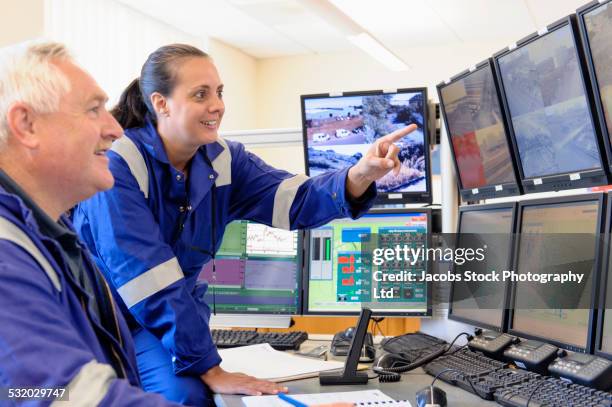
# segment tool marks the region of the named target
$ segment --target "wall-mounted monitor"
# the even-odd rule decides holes
[[[608,184],[606,160],[602,157],[605,153],[594,117],[584,73],[584,62],[578,40],[578,30],[575,16],[571,16],[550,25],[544,29],[525,38],[496,54],[494,58],[515,155],[523,187],[524,193],[585,187]]]
[[[601,265],[600,256],[605,196],[601,193],[519,202],[514,264],[516,274],[525,276],[532,274],[551,276],[545,283],[536,280],[513,281],[512,308],[510,312],[509,332],[521,337],[546,341],[567,349],[582,352],[592,351],[598,272]],[[555,274],[569,276],[569,270],[575,275],[584,275],[580,283],[568,281],[562,284],[553,280]]]
[[[335,95],[329,94],[301,95],[303,137],[306,171],[310,175],[315,175],[352,166],[361,158],[378,138],[410,124],[417,124],[417,129],[396,144],[400,149],[399,156],[401,167],[398,177],[391,173],[377,181],[378,203],[430,203],[432,198],[431,191],[431,176],[428,135],[427,100],[427,88],[401,89],[387,92],[381,91],[349,92]]]
[[[489,274],[493,271],[511,270],[513,241],[515,221],[515,203],[493,204],[463,206],[459,208],[459,218],[457,232],[457,242],[460,247],[475,248],[486,247],[486,254],[483,261],[460,265],[455,265],[454,272],[459,273],[468,270],[478,274]],[[506,330],[507,318],[507,310],[510,284],[505,282],[469,281],[453,281],[451,288],[449,307],[449,318],[479,327],[501,331]]]
[[[431,315],[430,283],[420,280],[422,272],[428,273],[431,265],[426,261],[419,261],[409,265],[389,262],[376,266],[369,255],[371,250],[363,250],[363,243],[375,248],[393,248],[397,246],[417,249],[430,247],[431,225],[431,211],[427,209],[402,209],[398,210],[373,210],[357,220],[345,219],[335,220],[323,226],[307,231],[305,237],[304,314],[333,315],[358,315],[362,305],[368,307],[377,315],[418,316]],[[393,281],[373,277],[378,272],[379,276],[406,272],[413,273],[417,281]],[[391,295],[386,298],[375,298],[375,292],[380,293],[383,289]]]
[[[612,134],[612,72],[610,68],[612,64],[612,2],[608,1],[594,1],[579,9],[577,13],[581,36],[592,88],[593,102],[597,111],[598,123],[602,133],[604,145],[606,149],[608,159],[612,160],[612,156],[610,147]],[[612,161],[609,161],[607,166],[612,167]]]
[[[299,232],[282,230],[253,222],[240,220],[231,222],[226,227],[221,246],[216,255],[216,281],[213,281],[212,262],[206,263],[197,279],[208,281],[209,287],[205,298],[212,310],[214,290],[214,301],[217,313],[224,314],[283,314],[288,315],[301,313],[301,251],[297,249],[302,245]]]
[[[441,110],[449,139],[461,195],[464,200],[469,201],[521,194],[520,184],[515,162],[512,156],[505,115],[501,107],[499,92],[492,60],[487,60],[453,77],[437,86]]]

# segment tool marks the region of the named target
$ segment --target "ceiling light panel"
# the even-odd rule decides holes
[[[461,41],[445,24],[427,4],[425,0],[379,0],[375,1],[367,0],[328,0],[383,44],[392,50],[426,46],[447,45]]]

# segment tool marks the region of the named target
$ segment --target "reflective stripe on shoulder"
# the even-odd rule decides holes
[[[289,213],[298,190],[301,185],[310,178],[304,174],[300,174],[284,180],[280,183],[275,194],[274,201],[272,221],[272,226],[283,229],[288,230],[290,229],[290,224]]]
[[[231,184],[231,173],[232,159],[231,152],[228,145],[226,141],[219,137],[218,142],[224,149],[211,163],[215,171],[218,175],[215,184],[218,187]]]
[[[127,164],[132,174],[135,178],[139,186],[145,197],[148,198],[149,190],[149,176],[147,166],[141,153],[134,142],[128,137],[124,135],[124,136],[118,139],[113,142],[111,150],[115,152],[122,157]]]
[[[54,286],[59,291],[61,291],[61,287],[59,278],[55,270],[41,252],[27,235],[27,234],[14,224],[8,220],[0,217],[0,239],[7,240],[21,247],[32,256],[43,269]]]
[[[67,386],[68,400],[65,401],[59,400],[54,401],[51,406],[55,407],[68,406],[81,407],[97,406],[105,397],[113,380],[116,379],[116,374],[110,365],[98,363],[97,361],[92,360],[81,367],[79,371]]]
[[[145,299],[158,292],[184,277],[182,270],[176,258],[175,257],[148,270],[117,289],[117,291],[125,303],[128,309]]]

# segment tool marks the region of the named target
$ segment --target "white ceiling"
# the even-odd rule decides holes
[[[504,45],[515,41],[574,11],[589,0],[171,0],[117,0],[122,3],[195,36],[206,36],[222,41],[256,58],[265,58],[294,55],[352,51],[356,49],[346,38],[347,27],[344,23],[359,25],[393,52],[398,53],[403,50],[415,47],[432,47],[463,43],[498,42]],[[316,11],[312,4],[334,6],[342,12],[338,14]]]

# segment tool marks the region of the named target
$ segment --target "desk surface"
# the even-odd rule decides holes
[[[318,377],[314,378],[292,381],[284,383],[289,389],[289,394],[337,392],[352,391],[370,389],[379,389],[394,399],[407,399],[416,407],[416,392],[429,385],[434,378],[419,368],[403,374],[400,382],[392,383],[380,383],[377,378],[370,380],[367,385],[357,386],[320,386]],[[477,396],[438,380],[435,385],[445,391],[449,407],[465,407],[498,406],[495,402],[482,400]],[[241,396],[237,395],[215,395],[215,401],[219,407],[242,407]],[[306,351],[316,346],[329,343],[329,341],[322,341],[308,340],[302,345],[301,350]],[[342,360],[342,357],[330,356],[328,360]],[[368,371],[370,375],[374,375],[373,371]]]

